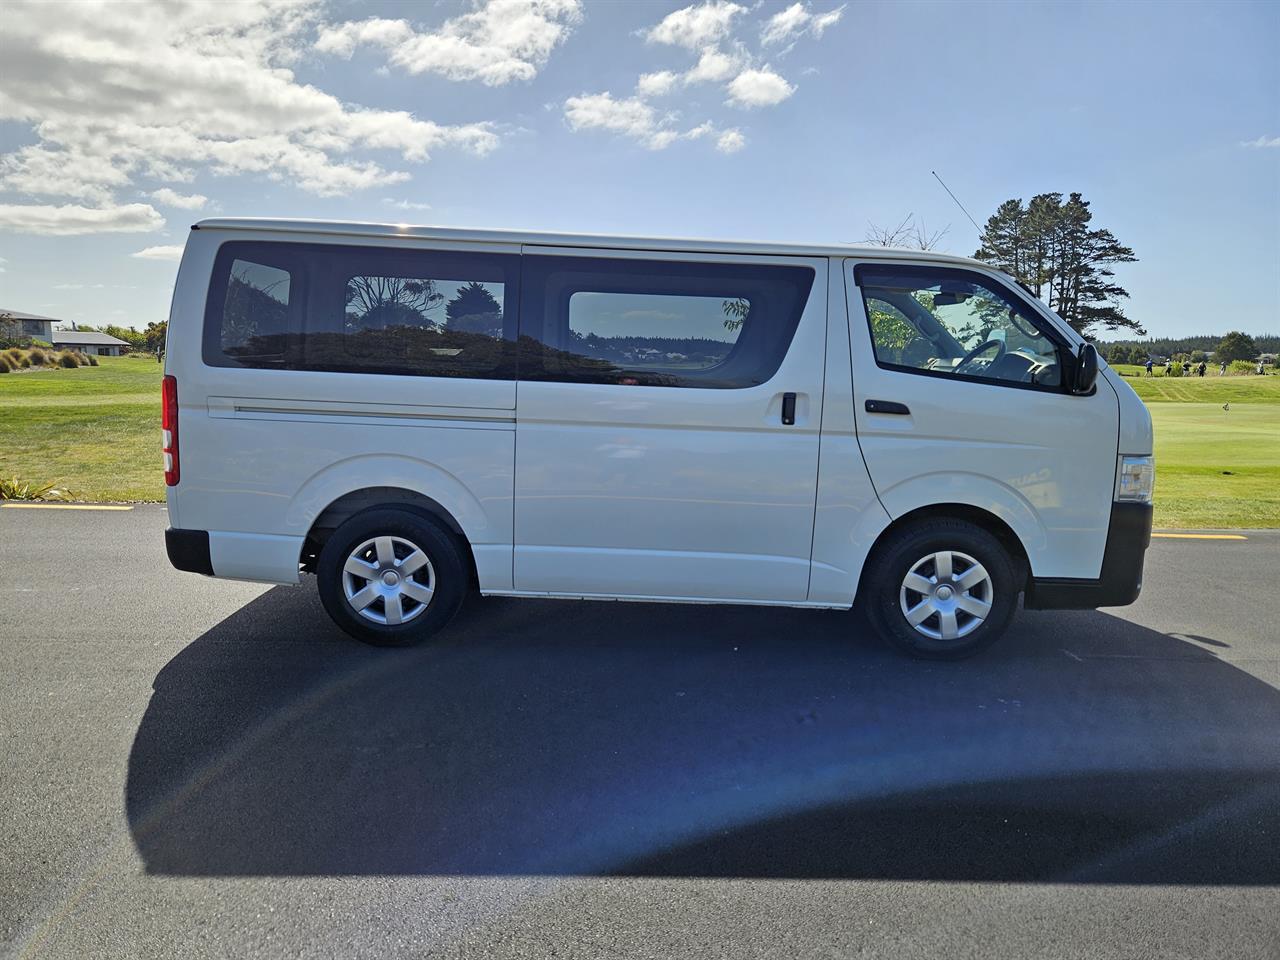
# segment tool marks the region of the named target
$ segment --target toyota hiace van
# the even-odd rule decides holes
[[[962,657],[1003,633],[1022,597],[1026,608],[1084,608],[1128,604],[1138,595],[1152,520],[1152,420],[1135,394],[1075,331],[1009,277],[975,260],[897,249],[561,235],[335,223],[216,219],[193,226],[178,273],[165,355],[163,445],[169,510],[168,555],[175,568],[215,576],[290,585],[313,573],[326,610],[348,634],[377,645],[413,644],[443,629],[468,594],[849,608],[857,603],[884,637],[915,656]]]

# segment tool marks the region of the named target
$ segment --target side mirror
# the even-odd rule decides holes
[[[1072,393],[1079,395],[1090,393],[1094,388],[1098,373],[1098,355],[1095,347],[1090,343],[1085,343],[1080,346],[1077,353],[1073,379],[1071,386]]]

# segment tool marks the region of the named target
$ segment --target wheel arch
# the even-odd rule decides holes
[[[465,556],[473,585],[478,582],[475,557],[467,534],[452,512],[435,499],[415,490],[391,486],[370,486],[350,491],[340,496],[321,510],[312,523],[305,538],[300,561],[301,569],[314,574],[317,558],[328,537],[345,521],[366,510],[383,507],[395,507],[435,519],[453,535]]]
[[[1029,580],[1031,568],[1027,550],[1019,537],[1007,522],[995,514],[982,508],[963,503],[943,503],[923,506],[903,514],[892,521],[878,534],[864,562],[857,586],[855,601],[862,592],[871,570],[875,569],[879,552],[890,538],[906,527],[926,524],[931,520],[945,519],[967,521],[985,530],[997,538],[1006,550],[1015,567],[1019,589],[1024,589]]]

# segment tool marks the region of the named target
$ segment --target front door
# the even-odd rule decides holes
[[[877,493],[892,517],[931,504],[965,504],[999,516],[1020,537],[1036,577],[1098,578],[1105,546],[1116,472],[1118,401],[1112,388],[1100,377],[1092,395],[1074,395],[1066,388],[1073,357],[1067,338],[1020,293],[986,273],[943,266],[848,262],[846,272],[858,439]]]
[[[514,583],[518,591],[579,595],[798,602],[807,596],[812,539],[826,331],[826,260],[786,257],[682,259],[658,254],[524,248],[516,455]]]

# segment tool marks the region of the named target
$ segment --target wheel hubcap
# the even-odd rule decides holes
[[[900,607],[905,618],[916,632],[932,640],[956,640],[966,636],[978,628],[990,614],[994,597],[992,581],[987,571],[975,558],[957,551],[940,551],[923,557],[910,567],[900,586]]]
[[[366,540],[351,551],[344,565],[342,578],[344,594],[351,607],[360,617],[380,625],[395,625],[410,621],[419,616],[428,608],[436,587],[434,568],[424,551],[413,542],[401,537],[386,535]]]

